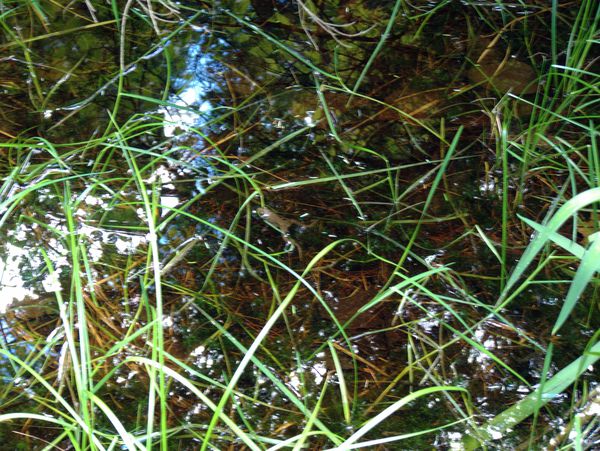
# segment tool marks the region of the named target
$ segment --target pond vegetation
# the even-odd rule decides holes
[[[52,0],[6,0],[0,3],[0,175],[1,436],[4,449],[255,449],[597,449],[600,445],[598,370],[600,286],[600,189],[598,44],[600,5],[593,1],[551,2],[352,0],[219,0],[194,2],[163,0],[59,2]]]

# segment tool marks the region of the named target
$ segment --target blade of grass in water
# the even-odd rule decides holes
[[[396,0],[385,30],[380,37],[379,41],[359,75],[352,89],[352,93],[358,92],[363,81],[371,67],[371,66],[381,51],[385,43],[389,36],[396,19],[396,17],[402,4],[402,0]],[[352,99],[351,95],[347,102],[346,107],[349,107]]]
[[[474,434],[465,439],[463,443],[467,451],[478,449],[481,443],[502,436],[532,414],[539,408],[539,399],[544,405],[554,399],[579,378],[581,374],[597,361],[600,357],[600,341],[592,346],[580,357],[559,372],[542,386],[477,429]]]
[[[462,125],[457,131],[444,157],[434,180],[429,191],[428,195],[422,210],[420,218],[424,218],[436,192],[436,190],[444,175],[447,168],[458,145],[459,139],[463,130]],[[405,250],[399,259],[394,270],[395,273],[401,269],[420,231],[420,222],[415,227],[415,228],[405,249]],[[387,288],[393,280],[390,278],[383,289]]]
[[[335,179],[339,183],[346,194],[348,199],[352,204],[356,210],[358,214],[359,219],[365,219],[366,217],[363,212],[362,209],[356,199],[354,194],[348,186],[341,177],[341,176],[331,161],[321,149],[320,151],[321,156],[333,174]]]
[[[294,298],[300,286],[300,279],[294,285],[280,305],[277,309],[265,324],[242,359],[231,378],[229,383],[218,404],[207,430],[206,439],[202,445],[202,450],[206,449],[220,414],[223,410],[236,385],[258,348],[263,342],[274,325],[279,319]],[[302,281],[311,270],[313,266],[325,255],[338,245],[340,241],[336,241],[327,246],[314,257],[303,272],[300,278]]]
[[[534,260],[543,247],[547,244],[553,234],[569,219],[584,207],[600,200],[600,188],[594,188],[581,193],[566,202],[558,210],[549,220],[544,228],[543,232],[536,235],[526,249],[516,266],[507,282],[505,287],[501,294],[497,305],[503,305],[510,291],[516,283],[524,274],[526,269]]]
[[[341,363],[338,355],[336,350],[331,341],[327,342],[333,361],[338,380],[340,395],[344,417],[347,424],[351,424],[351,417],[349,405],[349,399],[348,392]]]
[[[152,197],[148,196],[148,189],[136,162],[136,158],[123,148],[123,154],[133,175],[141,197],[149,234],[149,242],[151,250],[156,315],[157,319],[152,336],[158,351],[158,385],[156,386],[154,366],[151,372],[151,378],[149,386],[148,421],[147,427],[150,435],[152,434],[154,417],[154,396],[158,391],[159,399],[161,449],[167,449],[167,394],[165,376],[162,370],[164,363],[163,304],[161,273],[161,265],[159,257],[158,241],[159,237],[155,219],[155,212],[159,210],[157,208],[156,189],[151,190]],[[117,135],[121,144],[126,144],[125,137],[122,132]],[[113,121],[113,125],[117,131],[121,130],[118,124]],[[148,276],[144,282],[148,282]],[[150,441],[149,448],[152,446]]]
[[[585,251],[583,255],[578,269],[572,282],[558,317],[552,330],[552,334],[556,335],[569,317],[581,295],[593,278],[596,272],[600,272],[600,236],[596,235],[591,241],[590,245]]]
[[[311,414],[303,400],[298,397],[270,368],[254,356],[252,359],[253,364],[268,378],[281,393],[284,396],[293,403],[306,418],[310,418]],[[195,307],[198,311],[238,349],[244,354],[249,350],[244,346],[224,327],[206,312],[200,308]],[[211,386],[215,386],[221,389],[226,389],[225,385],[213,380],[207,379],[207,377],[182,362],[171,356],[170,359],[181,368],[193,376],[207,381]],[[319,433],[326,435],[333,443],[337,443],[341,442],[337,436],[320,420],[317,418],[312,421],[319,429]],[[236,393],[236,396],[242,396],[242,393]]]
[[[126,429],[113,411],[97,396],[90,392],[89,395],[92,400],[106,416],[119,434],[123,441],[125,447],[129,450],[134,451],[138,449],[142,450],[147,449],[142,444],[135,440],[135,439]]]
[[[443,386],[439,387],[430,387],[419,390],[412,393],[395,402],[377,415],[369,420],[358,430],[347,439],[339,446],[330,451],[345,451],[353,449],[354,443],[371,430],[376,427],[382,422],[386,420],[392,415],[407,404],[421,397],[440,392],[461,392],[468,396],[468,391],[462,387],[450,386]]]
[[[308,437],[313,433],[312,428],[319,415],[321,412],[321,406],[325,396],[327,388],[330,386],[328,385],[329,379],[329,375],[326,375],[320,395],[310,416],[301,434],[298,438],[298,440],[293,449],[293,451],[298,451],[304,448],[304,444]]]
[[[148,366],[158,372],[162,372],[177,381],[188,389],[195,395],[217,415],[219,419],[223,421],[250,449],[259,451],[262,449],[247,434],[238,427],[236,423],[223,413],[222,409],[220,409],[190,381],[186,378],[168,367],[164,366],[160,367],[159,363],[150,359],[142,357],[129,357],[126,361],[136,362]],[[207,435],[205,439],[206,444],[210,437]]]
[[[62,30],[37,36],[30,38],[4,44],[0,45],[0,50],[11,48],[17,46],[51,38],[61,36],[68,34],[80,32],[84,30],[87,30],[98,27],[103,27],[107,25],[111,25],[115,23],[115,19],[101,22],[94,23],[78,27],[75,27],[70,29]]]
[[[71,417],[73,422],[86,433],[97,448],[104,451],[105,449],[92,429],[90,429],[89,424],[75,411],[70,402],[65,399],[58,391],[47,382],[45,378],[19,358],[0,348],[0,354],[1,354],[15,362],[20,367],[26,370],[32,376],[52,395],[54,400],[63,406],[66,411]],[[0,416],[0,420],[5,419],[11,419],[6,417]],[[23,413],[23,415],[28,415],[27,413]]]

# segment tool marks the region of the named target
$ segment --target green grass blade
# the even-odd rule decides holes
[[[304,448],[304,444],[309,436],[313,434],[312,428],[318,417],[320,412],[321,406],[325,396],[327,389],[329,386],[329,374],[325,378],[321,392],[316,404],[298,440],[293,449],[293,451],[298,451],[303,448]],[[338,374],[338,378],[342,375]]]
[[[245,432],[241,430],[235,422],[223,413],[222,409],[220,409],[189,380],[180,374],[166,366],[159,369],[167,375],[177,381],[184,386],[200,399],[204,403],[232,430],[249,448],[255,451],[260,451],[261,449]],[[129,357],[127,361],[135,362],[152,367],[158,370],[159,363],[150,359],[142,357]]]
[[[338,380],[340,395],[344,417],[347,424],[351,424],[351,416],[349,404],[349,399],[348,392],[341,363],[339,357],[330,339],[327,343],[331,354]]]
[[[594,276],[595,272],[600,271],[600,237],[596,237],[592,241],[582,257],[580,265],[571,284],[566,298],[562,308],[553,328],[552,334],[556,335],[567,319],[575,307],[577,301]]]
[[[319,260],[332,250],[339,245],[341,241],[335,241],[327,246],[316,255],[307,266],[300,277],[296,282],[273,314],[265,324],[244,356],[233,374],[229,383],[221,398],[209,425],[208,426],[206,439],[203,443],[202,450],[206,449],[208,445],[208,441],[213,431],[220,414],[223,410],[231,395],[235,386],[251,361],[256,352],[266,338],[268,334],[287,308],[294,298],[303,280],[305,280],[305,275],[309,273]]]
[[[330,451],[345,451],[353,449],[355,442],[366,434],[382,422],[387,419],[397,411],[407,404],[423,396],[426,396],[433,393],[444,392],[452,392],[457,391],[468,395],[468,391],[462,387],[450,386],[438,386],[425,388],[412,393],[393,403],[377,415],[368,421],[358,430],[347,439],[345,440],[343,444]]]
[[[557,231],[565,222],[583,208],[595,202],[600,201],[600,188],[593,188],[578,194],[559,208],[546,225],[543,232],[537,234],[528,246],[508,280],[497,304],[498,305],[502,304],[511,289],[524,274],[529,265],[533,262],[537,255],[550,239],[553,233]]]
[[[388,38],[394,24],[403,0],[396,0],[395,4],[387,24],[386,28],[381,36],[379,41],[362,70],[357,79],[351,92],[357,92],[359,89],[371,66],[381,51],[385,42]],[[349,106],[352,98],[351,96],[346,105]]]
[[[561,247],[579,259],[583,258],[585,252],[585,248],[577,243],[571,240],[556,232],[548,233],[548,238],[555,244]],[[542,225],[537,223],[527,218],[518,215],[518,217],[538,233],[546,233],[546,228]]]
[[[122,439],[124,444],[128,450],[133,451],[137,449],[143,450],[144,448],[141,444],[136,442],[133,436],[129,433],[121,422],[112,410],[98,397],[94,394],[90,392],[89,395],[93,400],[95,404],[99,407],[109,420]]]
[[[536,411],[539,407],[539,401],[546,404],[560,394],[574,382],[585,371],[600,358],[600,342],[598,342],[580,357],[559,372],[544,385],[534,391],[517,403],[498,415],[475,431],[475,434],[465,439],[463,443],[466,451],[478,449],[481,443],[503,434],[513,428]]]

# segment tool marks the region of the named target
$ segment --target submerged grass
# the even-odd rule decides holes
[[[597,361],[600,174],[597,121],[598,74],[593,71],[600,7],[585,0],[547,8],[522,3],[523,18],[502,2],[489,9],[481,4],[442,2],[428,10],[398,1],[370,9],[361,3],[354,17],[325,19],[340,3],[301,3],[311,21],[291,22],[298,10],[263,11],[256,2],[205,2],[192,9],[164,1],[93,2],[63,7],[51,2],[7,2],[0,7],[4,51],[18,52],[1,60],[18,68],[22,80],[2,69],[0,81],[18,109],[2,103],[0,217],[4,259],[2,289],[18,280],[30,293],[4,308],[0,354],[4,359],[0,422],[6,423],[7,444],[35,449],[324,449],[464,447],[594,448],[598,420],[577,414],[598,400],[592,365]],[[448,58],[435,46],[446,39],[435,31],[456,24],[457,17],[466,20],[468,30],[451,30],[459,41],[486,34],[485,52],[520,50],[532,65],[538,52],[549,57],[537,65],[534,98],[492,84],[508,60],[500,57],[492,74],[481,68],[486,80],[472,81],[454,49]],[[395,66],[397,47],[431,59],[430,72],[457,71],[441,90],[420,84],[429,82],[422,67]],[[118,61],[98,63],[111,52],[93,45],[97,29],[117,43]],[[324,26],[341,32],[314,47]],[[41,56],[64,47],[79,50],[51,60]],[[430,100],[428,94],[445,90],[460,92]],[[536,32],[550,24],[550,36],[541,40]],[[254,210],[269,211],[268,228]],[[89,87],[77,79],[98,74]],[[518,109],[526,104],[532,109],[524,118]],[[184,54],[195,47],[189,68]],[[406,99],[423,98],[420,105],[407,104]],[[389,87],[410,76],[401,89]],[[351,35],[357,42],[337,47]],[[545,319],[532,319],[538,307]],[[388,70],[399,71],[388,84]]]

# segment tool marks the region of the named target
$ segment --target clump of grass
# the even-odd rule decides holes
[[[575,409],[597,395],[585,372],[598,358],[597,336],[570,344],[579,354],[559,359],[561,333],[568,327],[594,329],[593,302],[599,268],[598,207],[600,198],[595,99],[598,83],[591,64],[599,13],[593,2],[582,1],[575,17],[555,5],[533,11],[531,20],[550,24],[549,64],[537,66],[539,86],[533,100],[507,93],[479,118],[491,119],[491,130],[454,124],[449,116],[420,117],[384,100],[376,84],[385,71],[378,64],[398,42],[412,49],[457,11],[449,1],[427,10],[394,1],[374,38],[324,56],[313,52],[310,43],[283,38],[275,23],[301,36],[307,24],[287,11],[273,16],[270,27],[256,25],[249,2],[238,2],[231,11],[214,4],[194,10],[167,2],[127,2],[122,8],[89,1],[80,9],[63,11],[89,24],[54,31],[50,7],[31,2],[0,10],[6,49],[19,49],[30,85],[18,85],[36,113],[64,111],[54,125],[26,130],[2,130],[3,183],[0,192],[0,230],[6,241],[25,250],[20,272],[42,297],[43,317],[21,314],[16,303],[2,321],[1,354],[5,360],[2,420],[36,446],[88,449],[171,449],[176,447],[273,449],[328,448],[340,450],[384,446],[424,447],[455,442],[471,450],[502,437],[508,446],[524,439],[534,448],[555,439],[578,448],[591,441],[596,421],[582,422]],[[93,89],[77,92],[78,102],[58,105],[72,78],[82,77],[89,53],[80,57],[48,91],[32,45],[112,25],[119,61]],[[538,44],[527,20],[505,8],[487,10],[481,5],[463,5],[459,11],[473,28],[475,16],[499,43],[510,30],[533,61]],[[177,39],[199,38],[207,54],[222,45],[228,51],[195,63],[209,74],[212,107],[200,112],[198,98],[185,106],[176,96],[184,97],[195,76],[179,66]],[[407,129],[413,155],[405,162],[367,144],[374,129],[363,125],[362,108],[377,119],[380,109],[395,112]],[[548,308],[547,331],[517,317],[530,311],[523,294],[534,285],[566,286],[559,308]],[[464,207],[459,180],[495,200],[486,206],[496,226],[486,228],[470,206]],[[511,393],[488,408],[479,400],[503,377],[529,391],[526,397]],[[264,58],[267,70],[235,66],[245,51],[254,58],[260,49],[242,46],[248,36],[273,52]],[[310,1],[298,3],[334,39],[321,49],[325,55],[343,36]],[[537,377],[528,372],[503,346],[544,357]],[[274,110],[275,100],[285,103],[287,76],[294,87],[313,94],[312,101],[288,99],[292,112]],[[561,431],[536,432],[556,408],[576,438]],[[346,125],[336,117],[330,92],[344,96],[346,118],[357,112],[362,123]],[[458,94],[435,100],[450,110],[474,88],[462,85]],[[68,124],[85,123],[87,107],[99,114],[99,126],[73,131]],[[11,25],[34,17],[33,35],[21,35]],[[514,111],[509,98],[533,108],[525,121]],[[136,28],[143,27],[150,42],[137,54]],[[270,209],[279,224],[263,224],[257,208]],[[432,406],[425,421],[410,413],[423,403]],[[484,254],[494,265],[463,269]],[[172,117],[193,116],[193,124],[167,124]],[[110,108],[96,109],[107,92],[111,92]],[[550,403],[560,394],[569,394],[574,402]],[[500,188],[476,186],[480,175]],[[152,86],[137,90],[147,71]],[[165,124],[180,130],[166,137]],[[482,30],[460,30],[460,38]]]

